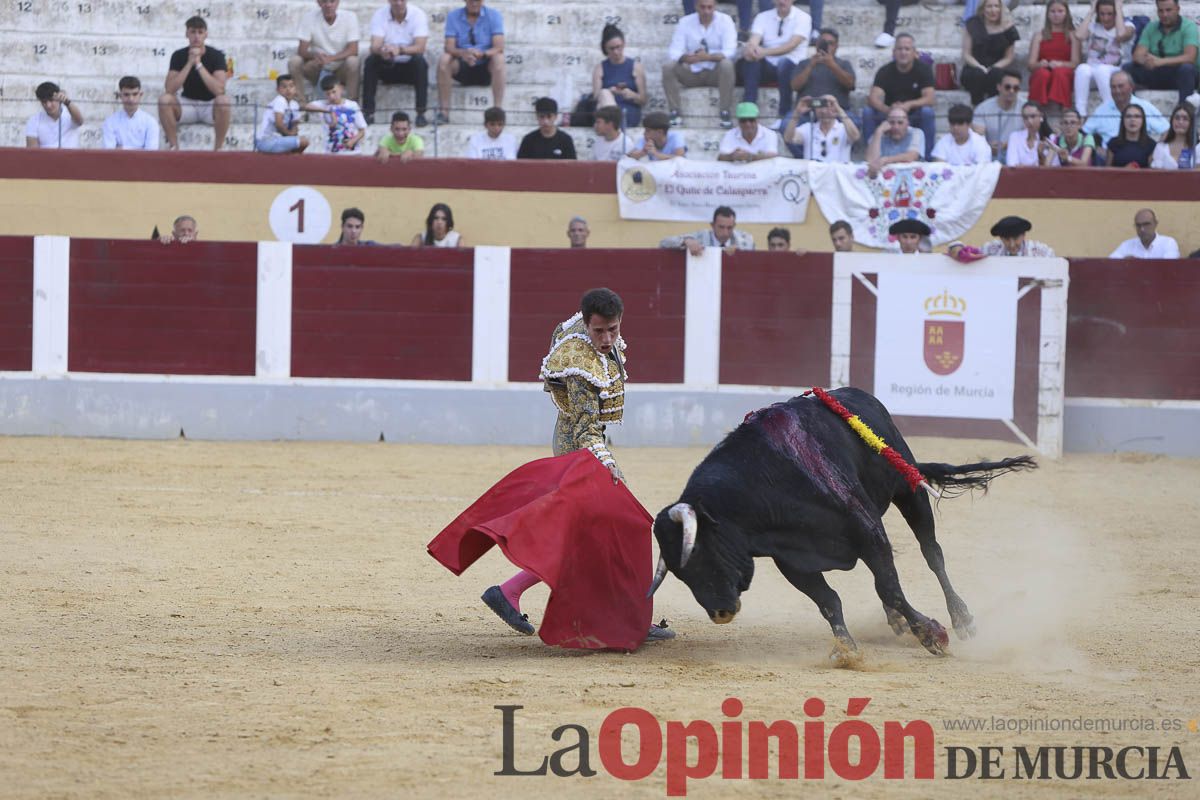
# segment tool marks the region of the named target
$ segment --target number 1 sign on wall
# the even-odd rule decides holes
[[[312,187],[300,186],[293,186],[281,192],[272,203],[269,213],[269,223],[274,234],[278,240],[301,244],[321,243],[329,231],[331,223],[331,209],[328,202],[321,193]]]

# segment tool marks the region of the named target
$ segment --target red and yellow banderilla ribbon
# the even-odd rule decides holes
[[[881,455],[903,476],[913,492],[921,488],[935,497],[940,497],[940,493],[933,488],[917,468],[908,462],[900,454],[873,431],[870,427],[822,388],[814,387],[807,394],[813,394],[849,425],[872,450]]]

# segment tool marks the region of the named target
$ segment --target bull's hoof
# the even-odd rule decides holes
[[[894,609],[889,607],[885,607],[886,614],[888,623],[895,635],[900,636],[904,634],[908,629],[907,622],[901,613]]]
[[[841,669],[853,669],[862,665],[864,659],[862,653],[858,650],[854,641],[848,635],[844,637],[835,637],[834,645],[829,657],[834,666]]]
[[[945,655],[949,644],[949,637],[945,628],[933,618],[929,618],[914,626],[913,631],[923,646],[931,653],[935,655]]]
[[[969,616],[964,620],[958,620],[953,623],[954,629],[957,636],[960,640],[967,640],[975,637],[977,630],[972,618]]]

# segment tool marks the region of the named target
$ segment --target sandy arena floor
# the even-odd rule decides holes
[[[482,589],[513,572],[497,550],[457,579],[426,555],[424,543],[496,479],[546,449],[285,443],[139,442],[0,438],[6,512],[0,525],[0,797],[413,797],[456,798],[665,797],[665,767],[637,784],[618,781],[602,770],[596,740],[604,716],[624,705],[645,707],[661,720],[722,722],[721,700],[734,695],[746,704],[742,720],[806,720],[800,706],[811,696],[825,699],[827,731],[844,719],[847,697],[869,697],[868,722],[926,720],[935,727],[937,781],[867,781],[695,780],[688,785],[691,797],[780,797],[807,791],[834,797],[1080,796],[1084,794],[1196,796],[1196,781],[955,781],[944,779],[948,746],[1108,745],[1179,746],[1190,774],[1200,773],[1200,734],[1186,729],[1200,714],[1198,461],[1136,456],[1076,456],[997,481],[991,494],[941,503],[938,531],[955,584],[976,615],[979,636],[938,659],[888,629],[865,567],[831,576],[866,661],[856,672],[831,667],[829,630],[814,606],[763,561],[735,624],[715,627],[678,581],[667,578],[655,614],[669,617],[679,639],[630,654],[564,652],[510,632],[477,600]],[[582,724],[591,734],[592,777],[501,777],[500,704],[523,704],[516,723],[516,766],[526,770],[559,747],[549,735],[559,725]],[[634,492],[653,513],[673,500],[704,449],[630,450],[616,449]],[[1180,730],[1038,733],[947,731],[946,720],[994,717],[1014,720],[1069,718],[1180,720]],[[905,591],[915,606],[948,624],[940,590],[898,514],[887,518]],[[958,462],[1019,452],[989,441],[912,440],[919,459]],[[537,620],[547,596],[543,586],[526,595],[526,610]]]

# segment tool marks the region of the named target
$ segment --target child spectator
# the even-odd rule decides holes
[[[334,75],[327,75],[321,82],[321,87],[326,96],[326,101],[315,101],[304,106],[304,110],[321,112],[329,128],[326,151],[330,153],[355,153],[368,127],[359,106],[356,102],[344,98],[344,84]]]
[[[1054,163],[1053,156],[1048,140],[1052,132],[1039,106],[1031,101],[1027,101],[1022,108],[1023,129],[1013,132],[1010,136],[1006,150],[1005,164],[1010,167],[1050,165]]]
[[[1060,122],[1060,133],[1050,137],[1051,161],[1061,166],[1074,167],[1088,167],[1092,165],[1092,160],[1095,149],[1095,142],[1092,136],[1081,131],[1082,123],[1081,115],[1074,109],[1067,108],[1063,111]]]
[[[391,118],[390,132],[381,140],[376,152],[376,158],[382,163],[387,163],[390,157],[395,156],[404,163],[423,156],[424,143],[421,137],[411,132],[411,120],[407,113],[399,111],[394,113]]]
[[[1028,65],[1030,71],[1029,98],[1043,106],[1053,102],[1064,108],[1070,107],[1074,71],[1080,60],[1080,44],[1074,33],[1074,24],[1065,0],[1050,0],[1046,7],[1044,28],[1035,33],[1030,46]]]
[[[973,111],[970,106],[958,104],[950,107],[948,114],[949,132],[941,137],[933,148],[932,157],[933,161],[943,161],[949,164],[959,166],[982,165],[992,162],[992,151],[985,137],[972,129]]]
[[[593,160],[604,161],[617,161],[624,157],[632,148],[627,136],[621,128],[622,111],[618,106],[614,105],[597,109],[593,128],[596,135],[596,139],[593,145]]]
[[[298,89],[291,74],[282,74],[276,80],[277,95],[265,108],[255,143],[255,149],[259,152],[276,154],[281,153],[303,152],[309,145],[309,138],[298,135],[300,106],[296,99]]]
[[[577,158],[572,138],[557,127],[558,109],[557,103],[553,98],[543,97],[535,101],[535,109],[538,125],[537,129],[529,133],[523,138],[517,154],[518,159],[534,159],[573,160]]]
[[[438,203],[433,205],[427,217],[425,232],[414,237],[411,243],[413,247],[429,246],[434,247],[453,248],[466,246],[465,240],[458,232],[453,230],[454,224],[453,214],[449,206],[443,203]]]
[[[1094,82],[1103,104],[1112,102],[1110,79],[1113,73],[1121,69],[1121,65],[1131,60],[1132,44],[1136,29],[1125,21],[1121,0],[1098,0],[1080,25],[1074,29],[1074,35],[1083,45],[1083,62],[1077,66],[1074,75],[1074,89],[1075,107],[1081,119],[1087,113],[1090,84]]]
[[[365,224],[365,215],[361,210],[355,207],[343,209],[341,216],[341,232],[335,246],[353,246],[376,245],[375,241],[361,239]]]
[[[1149,167],[1156,144],[1147,131],[1145,111],[1140,107],[1131,103],[1122,113],[1120,132],[1108,142],[1106,155],[1107,166],[1122,167]]]
[[[506,114],[502,108],[493,106],[484,112],[485,131],[475,133],[469,138],[467,158],[493,160],[516,160],[518,147],[515,137],[510,133],[505,132]]]
[[[646,159],[654,161],[686,156],[687,150],[686,141],[681,133],[671,129],[669,116],[664,112],[651,112],[646,114],[643,126],[643,136],[635,145],[633,150],[628,153],[629,157],[637,159]]]
[[[26,125],[26,146],[30,148],[79,148],[79,129],[83,122],[83,116],[79,107],[71,102],[57,84],[48,81],[39,84],[34,93],[43,109],[31,116]],[[69,111],[67,115],[62,114],[64,107]]]
[[[122,108],[109,116],[102,125],[102,144],[105,149],[148,150],[158,150],[160,145],[160,131],[158,123],[152,115],[139,108],[143,93],[140,81],[136,76],[124,76],[118,82],[118,94]]]

